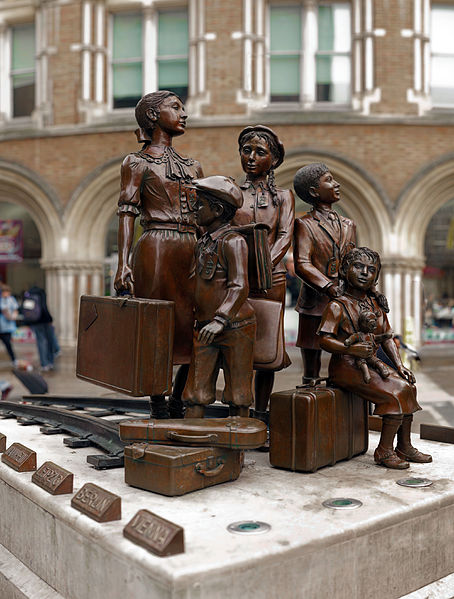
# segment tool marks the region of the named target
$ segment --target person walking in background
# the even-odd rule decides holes
[[[18,304],[15,298],[11,294],[11,288],[5,284],[1,284],[0,313],[0,338],[4,344],[10,358],[14,366],[16,362],[16,357],[12,345],[11,337],[16,329],[16,320],[18,316]]]
[[[48,310],[45,290],[37,286],[32,286],[24,295],[24,299],[22,307],[22,311],[24,318],[24,324],[28,325],[35,334],[40,362],[42,371],[49,371],[53,369],[55,357],[59,356],[60,350],[54,328],[52,324],[53,320]]]

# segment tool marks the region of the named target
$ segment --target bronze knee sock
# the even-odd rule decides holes
[[[394,445],[393,445],[395,436],[400,427],[402,423],[402,415],[386,415],[382,417],[382,430],[379,443],[379,447],[385,450],[393,451]]]
[[[255,409],[259,412],[265,412],[268,405],[270,396],[273,388],[275,375],[274,371],[257,371],[255,377]]]
[[[411,442],[411,429],[413,418],[413,414],[405,414],[403,417],[402,423],[397,433],[397,447],[404,452],[407,453],[413,448]]]
[[[164,395],[158,395],[156,396],[150,396],[150,405],[151,417],[157,419],[168,419],[169,415],[168,406]]]
[[[172,394],[169,399],[169,413],[171,418],[184,418],[184,407],[181,398],[187,379],[189,369],[189,365],[185,364],[178,368],[173,385]]]

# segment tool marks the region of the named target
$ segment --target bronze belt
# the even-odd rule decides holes
[[[143,227],[144,231],[155,230],[173,230],[177,231],[181,233],[189,233],[196,234],[196,226],[188,223],[168,222],[151,222],[153,223],[148,223]]]
[[[234,329],[253,324],[256,324],[256,320],[255,315],[254,317],[245,319],[240,321],[228,322],[224,329],[225,330],[229,330]],[[199,330],[211,322],[213,320],[201,321],[196,320],[194,324],[194,329]]]

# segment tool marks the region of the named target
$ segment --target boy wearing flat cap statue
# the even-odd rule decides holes
[[[195,319],[193,348],[188,378],[183,394],[186,411],[185,417],[204,417],[204,406],[215,402],[216,382],[219,371],[223,367],[225,382],[223,402],[230,405],[230,415],[248,416],[252,397],[253,351],[256,325],[254,312],[247,299],[249,291],[248,278],[248,250],[246,242],[242,236],[231,229],[230,223],[238,208],[242,207],[243,197],[240,189],[232,179],[220,175],[192,180],[197,193],[196,222],[207,232],[198,240],[195,251]]]

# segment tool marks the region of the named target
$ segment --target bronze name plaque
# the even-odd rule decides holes
[[[71,506],[85,514],[98,522],[107,522],[121,519],[121,498],[118,496],[92,483],[86,483],[76,494],[71,501]]]
[[[129,523],[123,528],[123,533],[125,537],[160,557],[174,555],[180,553],[184,553],[184,529],[170,521],[166,520],[147,510],[143,509],[138,511]]]
[[[39,486],[50,494],[55,495],[71,493],[73,492],[73,473],[72,473],[50,461],[46,461],[32,476],[32,482]]]
[[[6,443],[7,439],[5,434],[0,433],[0,453],[2,453],[6,451]]]
[[[36,452],[19,443],[14,443],[2,454],[1,458],[3,462],[18,472],[28,472],[36,470]]]

